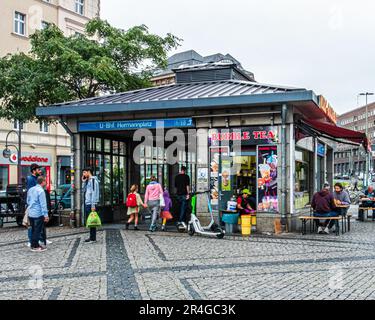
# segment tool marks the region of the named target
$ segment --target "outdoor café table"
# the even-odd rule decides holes
[[[350,231],[350,220],[347,216],[347,210],[349,209],[350,205],[346,205],[340,204],[341,205],[336,205],[336,208],[338,208],[341,216],[342,216],[342,233],[344,233],[344,224],[345,225],[345,231],[346,233],[346,224],[345,224],[344,223],[344,220],[347,220],[348,226],[348,231]]]
[[[344,225],[345,227],[345,233],[346,231],[346,223],[343,222],[346,220],[347,220],[348,226],[348,231],[350,231],[350,221],[346,214],[347,210],[350,206],[351,205],[336,205],[336,209],[337,207],[339,210],[339,216],[343,217],[342,218],[341,220],[342,222],[342,226],[341,231],[343,235],[344,231]],[[314,216],[314,212],[311,206],[310,209],[310,215],[311,217]],[[310,223],[310,232],[314,230],[314,228],[315,227],[311,228],[312,223],[311,225]],[[330,220],[328,216],[326,219],[329,220]],[[321,218],[322,220],[325,218]]]
[[[366,203],[371,202],[373,204],[375,202],[375,198],[363,198],[361,199],[360,200],[360,204],[364,203],[362,202],[368,202]],[[367,212],[367,220],[368,218],[368,214],[369,210],[371,210],[375,211],[375,208],[366,206],[362,207],[359,207],[359,209],[366,210]],[[371,218],[374,220],[374,217]]]

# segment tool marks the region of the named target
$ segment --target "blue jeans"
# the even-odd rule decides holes
[[[28,238],[30,244],[32,241],[32,230],[31,226],[30,226],[27,231],[28,233]],[[40,237],[40,241],[45,243],[44,244],[46,245],[45,229],[45,225],[44,228],[44,232],[41,233]]]
[[[186,200],[187,195],[179,195],[178,194],[177,199],[180,205],[180,213],[178,222],[185,222],[186,211],[187,205],[187,198]]]
[[[158,218],[160,215],[160,209],[161,211],[160,204],[160,200],[149,200],[147,204],[152,214],[152,219],[150,228],[156,226]]]
[[[96,241],[96,231],[97,231],[95,227],[94,228],[90,228],[90,240],[92,241]],[[86,224],[87,222],[88,217],[91,212],[91,205],[85,205],[85,220]]]
[[[326,213],[322,213],[316,212],[312,215],[315,217],[319,217],[326,218],[335,217],[339,216],[339,212],[333,211]],[[328,219],[324,222],[326,223],[323,225],[320,224],[320,220],[316,220],[316,223],[318,227],[320,226],[324,226],[324,227],[328,226],[330,229],[334,225],[335,221]]]
[[[31,244],[31,248],[38,248],[39,246],[39,242],[41,238],[42,233],[44,229],[44,216],[40,216],[42,217],[34,218],[29,218],[32,231]]]

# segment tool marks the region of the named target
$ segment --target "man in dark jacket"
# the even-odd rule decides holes
[[[185,223],[186,213],[187,206],[190,195],[190,178],[186,173],[186,167],[182,165],[180,173],[176,176],[175,181],[175,187],[177,192],[177,196],[178,202],[180,206],[180,213],[177,226],[186,229],[187,227]]]
[[[330,191],[330,187],[328,183],[325,183],[322,190],[314,194],[311,205],[314,211],[314,217],[320,217],[324,218],[337,217],[339,213],[335,211],[336,206],[335,205],[334,197]],[[318,233],[323,233],[323,231],[329,235],[329,230],[333,225],[333,221],[328,219],[322,224],[320,220],[316,220],[317,225],[318,229]]]

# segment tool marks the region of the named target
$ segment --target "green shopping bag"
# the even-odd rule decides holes
[[[89,214],[86,225],[87,228],[94,228],[101,227],[102,224],[99,216],[97,212],[94,211]]]

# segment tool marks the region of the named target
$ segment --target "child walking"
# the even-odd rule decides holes
[[[163,194],[164,201],[165,205],[162,210],[161,214],[162,222],[162,231],[165,231],[166,229],[166,224],[167,220],[169,220],[173,218],[170,212],[170,211],[172,207],[172,201],[169,194],[168,190],[165,190]]]
[[[127,213],[128,216],[130,216],[126,224],[126,230],[130,229],[129,228],[130,223],[134,220],[135,222],[134,226],[134,230],[139,230],[138,227],[139,212],[141,207],[145,207],[145,206],[138,192],[138,185],[132,185],[130,191],[130,192],[127,198],[126,204],[128,208]]]

